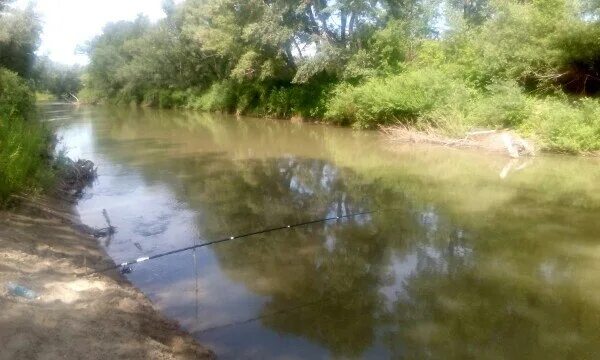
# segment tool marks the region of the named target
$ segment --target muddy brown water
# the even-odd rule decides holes
[[[374,132],[357,132],[345,128],[208,114],[128,108],[92,107],[46,104],[40,109],[45,120],[55,125],[70,157],[92,159],[99,167],[99,178],[77,206],[85,224],[104,227],[102,209],[106,209],[119,233],[102,244],[116,263],[253,230],[330,216],[376,209],[394,210],[256,236],[174,255],[139,264],[127,275],[167,316],[178,321],[202,343],[212,348],[221,358],[286,359],[351,358],[529,358],[592,358],[600,354],[600,160],[580,157],[544,156],[529,160],[513,160],[483,153],[424,146],[391,147]]]

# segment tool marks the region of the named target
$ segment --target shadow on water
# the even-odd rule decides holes
[[[272,226],[375,209],[395,210],[268,234],[141,264],[130,277],[155,303],[223,357],[276,358],[364,357],[425,358],[578,358],[600,352],[600,321],[599,259],[600,171],[596,161],[549,156],[524,165],[480,154],[425,147],[389,151],[373,133],[356,133],[346,129],[209,115],[136,109],[95,108],[72,114],[71,121],[63,121],[60,132],[80,145],[76,151],[100,163],[101,177],[89,198],[79,204],[84,220],[97,221],[96,211],[104,205],[120,223],[118,237],[107,251],[118,261]]]

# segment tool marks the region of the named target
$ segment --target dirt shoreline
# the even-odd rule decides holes
[[[11,211],[0,211],[0,342],[0,359],[212,359],[215,354],[199,345],[191,336],[180,329],[176,323],[167,320],[152,306],[151,302],[116,271],[105,274],[83,277],[76,276],[94,269],[100,269],[113,263],[94,238],[81,232],[81,225],[72,204],[59,198],[40,198],[21,201],[18,207]],[[24,285],[39,293],[39,299],[31,300],[13,296],[7,291],[6,284],[11,281]]]

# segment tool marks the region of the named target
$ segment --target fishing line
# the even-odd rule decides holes
[[[103,269],[89,272],[82,275],[83,276],[89,276],[95,274],[101,273],[120,268],[126,272],[130,272],[129,266],[139,263],[175,254],[194,249],[208,246],[220,243],[227,242],[256,235],[282,230],[294,228],[307,225],[326,222],[375,213],[384,210],[374,210],[372,211],[368,211],[343,215],[339,216],[334,216],[326,218],[313,220],[299,223],[265,229],[248,233],[228,237],[217,240],[211,241],[161,253],[155,255],[142,257],[111,266]]]
[[[232,322],[212,326],[199,330],[193,332],[194,335],[198,334],[202,334],[216,330],[219,330],[225,328],[247,324],[267,318],[289,314],[307,308],[343,298],[347,297],[349,295],[356,293],[361,290],[355,287],[332,296],[322,296],[314,300],[302,303],[296,305],[271,311],[267,313],[255,317],[231,321]]]
[[[309,302],[300,304],[296,306],[281,309],[270,312],[266,314],[251,318],[229,322],[224,324],[218,325],[213,326],[199,330],[193,332],[194,335],[213,331],[229,327],[247,324],[267,318],[280,315],[288,314],[301,309],[320,304],[324,302],[332,300],[331,296],[330,298],[322,298]]]

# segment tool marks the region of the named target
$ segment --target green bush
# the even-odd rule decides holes
[[[423,120],[432,119],[428,115],[434,110],[440,111],[465,107],[472,96],[472,91],[462,81],[450,77],[442,71],[432,68],[412,70],[396,75],[384,78],[376,78],[369,80],[362,85],[354,86],[343,84],[337,87],[327,105],[326,117],[329,121],[340,124],[349,124],[359,128],[372,128],[379,124],[392,124],[397,123],[417,125]]]
[[[266,110],[268,114],[272,116],[283,117],[291,117],[293,112],[293,104],[292,106],[293,98],[293,91],[289,89],[284,88],[274,89],[274,90],[270,92],[266,100]]]
[[[46,184],[52,180],[52,176],[47,166],[48,164],[43,155],[47,152],[48,140],[48,132],[42,126],[29,124],[21,119],[13,119],[6,122],[3,117],[0,121],[0,204],[5,203],[11,194],[31,189],[36,189]]]
[[[528,98],[522,91],[515,82],[504,82],[502,83],[494,84],[487,87],[487,91],[474,100],[469,107],[468,112],[469,122],[474,125],[489,128],[514,128],[520,126],[529,115],[530,110]]]
[[[187,99],[188,95],[186,92],[178,90],[162,90],[158,92],[158,107],[166,109],[172,108],[183,107],[187,103]]]
[[[11,194],[30,189],[38,188],[52,179],[45,156],[47,153],[51,134],[40,124],[27,122],[25,117],[30,115],[33,107],[34,97],[33,93],[28,87],[16,74],[0,68],[0,204],[5,204]]]
[[[569,102],[556,98],[534,100],[531,112],[519,130],[529,135],[538,138],[543,148],[547,150],[572,153],[600,151],[600,102],[595,99],[585,99]]]
[[[227,81],[213,84],[210,89],[200,95],[189,96],[187,103],[187,108],[206,111],[235,111],[242,114],[248,114],[286,118],[298,115],[307,118],[313,118],[322,117],[325,112],[325,98],[330,85],[318,82],[284,86],[277,86],[255,82],[243,83],[232,81]]]
[[[292,85],[294,86],[276,88],[270,91],[264,103],[265,110],[268,115],[283,118],[289,118],[295,116],[300,116],[304,118],[320,118],[325,114],[326,106],[326,100],[329,89],[327,85],[320,82],[315,82],[311,84]]]
[[[34,94],[24,81],[15,73],[6,69],[0,68],[0,117],[6,118],[21,117],[25,117],[32,111],[35,100]]]
[[[152,89],[145,91],[143,95],[143,99],[141,105],[144,106],[156,107],[159,106],[160,90],[155,89]]]
[[[107,100],[103,93],[99,90],[95,88],[89,87],[84,87],[77,95],[81,102],[85,104],[98,104],[102,103]]]
[[[234,94],[232,98],[233,106],[237,113],[243,114],[266,115],[265,108],[264,100],[266,96],[267,89],[261,83],[236,83]]]
[[[236,104],[235,87],[232,81],[216,82],[205,92],[199,96],[192,97],[188,102],[188,107],[196,110],[209,111],[227,111],[234,110]]]

